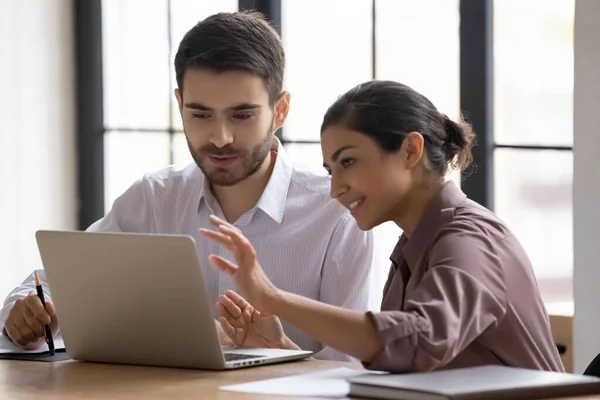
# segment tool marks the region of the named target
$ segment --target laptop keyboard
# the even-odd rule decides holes
[[[240,353],[224,353],[225,360],[226,362],[233,361],[245,360],[259,358],[264,358],[264,356],[262,355],[238,354]]]

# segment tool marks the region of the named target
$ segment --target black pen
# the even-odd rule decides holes
[[[49,349],[50,354],[52,357],[55,353],[55,349],[51,331],[49,325],[44,325],[44,329],[45,339]],[[42,304],[45,309],[45,301],[44,296],[43,289],[36,271],[34,271],[35,279],[35,283],[38,297],[40,298]]]

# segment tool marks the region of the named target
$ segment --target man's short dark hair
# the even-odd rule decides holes
[[[187,32],[180,43],[174,62],[178,88],[183,91],[183,81],[184,75],[188,68],[205,68],[216,72],[239,71],[247,71],[261,77],[269,94],[269,98],[272,104],[282,91],[285,62],[285,57],[281,39],[262,14],[255,11],[244,11],[229,13],[218,13],[208,17],[197,24]]]

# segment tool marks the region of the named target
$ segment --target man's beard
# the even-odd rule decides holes
[[[198,166],[212,185],[221,186],[232,186],[246,179],[256,173],[263,164],[271,149],[273,138],[271,124],[266,135],[260,143],[250,150],[239,150],[229,145],[219,148],[211,144],[206,145],[199,149],[193,149],[187,137],[186,138],[191,155]],[[240,159],[235,161],[237,164],[240,160],[242,164],[241,170],[236,166],[229,168],[223,168],[212,166],[208,167],[206,164],[211,163],[208,159],[209,155],[214,156],[234,156]]]

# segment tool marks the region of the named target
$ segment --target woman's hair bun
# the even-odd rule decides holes
[[[452,163],[453,167],[457,168],[462,170],[469,165],[472,160],[472,156],[471,149],[474,143],[475,135],[470,124],[461,119],[461,123],[458,123],[449,118],[446,114],[442,114],[444,130],[446,134],[444,142],[444,151],[448,162]]]

